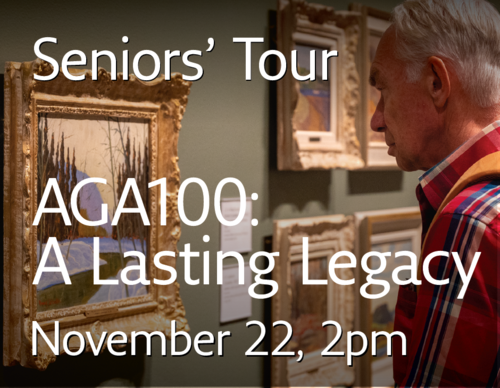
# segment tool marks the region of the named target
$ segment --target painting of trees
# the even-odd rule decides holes
[[[61,205],[52,189],[44,208],[58,208],[64,206],[70,218],[71,225],[65,225],[61,213],[43,213],[37,228],[38,247],[37,256],[41,259],[49,237],[56,237],[72,280],[72,285],[67,287],[59,273],[44,274],[37,286],[38,310],[42,311],[134,296],[145,295],[148,291],[144,286],[131,288],[122,282],[103,289],[93,284],[93,251],[94,237],[99,237],[99,255],[100,275],[102,279],[117,279],[132,257],[125,257],[124,252],[135,250],[147,254],[148,231],[139,213],[122,213],[117,226],[111,224],[128,178],[134,178],[145,206],[149,208],[148,193],[149,152],[148,147],[149,127],[147,121],[142,119],[95,116],[85,117],[55,113],[41,113],[38,117],[37,179],[37,202],[39,206],[50,179],[55,179],[61,194]],[[76,205],[81,216],[90,221],[99,221],[99,225],[84,225],[76,220],[71,204],[72,192],[81,180],[98,177],[106,179],[104,183],[87,182],[78,193]],[[126,196],[125,208],[137,208],[137,202],[132,192]],[[53,248],[48,254],[49,260],[56,260]],[[107,214],[103,214],[104,205],[107,205]]]
[[[55,237],[60,241],[70,239],[74,239],[78,237],[78,229],[76,226],[76,221],[72,215],[70,202],[72,189],[77,185],[76,151],[73,147],[71,163],[70,160],[70,153],[69,146],[65,151],[64,138],[64,132],[62,132],[60,137],[55,145],[54,132],[51,133],[50,142],[49,146],[48,126],[46,116],[39,115],[38,134],[39,148],[37,157],[38,167],[37,192],[37,202],[39,205],[49,179],[54,178],[56,179],[63,198],[64,204],[72,222],[71,226],[65,225],[61,213],[55,213],[44,214],[37,228],[37,238],[42,244],[47,242],[49,237]],[[55,208],[59,206],[56,199],[54,192],[51,192],[48,198],[46,208]],[[77,198],[77,206],[80,207],[80,197]]]
[[[146,143],[136,147],[136,142],[134,137],[132,147],[130,140],[130,131],[128,130],[126,134],[126,139],[122,142],[124,159],[118,166],[118,171],[116,189],[117,198],[121,198],[126,183],[129,178],[135,178],[142,200],[147,210],[148,208],[148,194],[147,190],[148,180],[148,148]],[[130,213],[121,214],[120,220],[117,226],[113,226],[113,238],[116,239],[119,237],[132,239],[135,247],[135,240],[139,240],[141,247],[141,251],[145,252],[144,245],[147,235],[147,231],[142,221],[142,219],[138,214]],[[125,207],[130,208],[137,208],[137,201],[130,190],[126,199]]]
[[[116,240],[127,238],[133,242],[135,248],[145,252],[145,240],[147,236],[147,230],[138,214],[125,213],[121,215],[118,225],[113,227],[109,234],[101,227],[89,227],[77,222],[71,210],[71,194],[78,181],[77,177],[78,172],[75,146],[71,149],[64,144],[67,138],[63,129],[57,136],[54,129],[49,128],[49,121],[46,115],[40,115],[38,127],[38,156],[37,202],[39,205],[50,177],[56,179],[61,192],[63,201],[71,220],[71,226],[66,226],[61,215],[49,213],[42,216],[37,231],[38,240],[43,244],[47,242],[49,237],[55,237],[60,241],[71,240],[81,237],[111,237]],[[129,178],[135,178],[144,204],[148,209],[148,164],[149,156],[147,139],[135,139],[139,135],[131,136],[130,128],[118,120],[111,118],[106,118],[105,122],[109,128],[105,128],[105,149],[109,152],[101,155],[106,165],[110,175],[108,181],[114,192],[114,204],[115,208],[123,192],[124,186]],[[125,207],[130,208],[137,208],[137,203],[131,191],[127,197]],[[51,191],[46,206],[48,208],[58,208],[55,194]],[[77,206],[82,217],[88,219],[87,210],[80,207],[82,191],[77,198]],[[85,153],[85,144],[81,148]]]

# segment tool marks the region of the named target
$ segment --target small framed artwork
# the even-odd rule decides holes
[[[354,227],[352,218],[341,215],[274,221],[273,252],[279,252],[279,258],[273,271],[273,279],[277,281],[280,287],[278,293],[272,299],[272,322],[283,320],[290,323],[293,334],[284,350],[298,355],[291,357],[272,357],[271,374],[271,386],[331,386],[352,385],[354,381],[354,370],[347,366],[345,360],[335,357],[325,357],[320,355],[332,341],[337,333],[336,326],[323,326],[323,322],[334,320],[340,324],[344,331],[352,330],[354,319],[354,286],[341,286],[330,280],[328,269],[329,261],[334,254],[340,251],[352,251],[354,242]],[[286,338],[287,330],[282,325],[272,329],[272,348],[275,349]],[[343,279],[352,279],[354,275],[353,269],[343,268],[338,270],[338,276]],[[308,274],[308,279],[325,280],[325,285],[306,285],[303,277],[306,268]],[[341,339],[334,350],[345,351],[347,344]],[[303,258],[307,256],[308,261],[305,269]],[[300,363],[296,362],[299,357],[303,357]],[[339,258],[338,263],[342,262],[343,258]],[[304,237],[307,241],[304,246]]]
[[[390,285],[390,292],[383,297],[371,300],[361,297],[358,289],[356,295],[357,300],[356,327],[366,333],[384,331],[389,333],[393,332],[395,309],[399,288],[392,280],[392,273],[396,267],[411,264],[410,258],[406,256],[396,258],[394,252],[411,251],[419,258],[420,252],[421,230],[421,216],[418,207],[417,207],[355,213],[356,233],[356,256],[360,261],[365,253],[373,251],[384,253],[389,251],[392,255],[387,260],[387,265],[384,271],[380,274],[372,276],[376,279],[380,279],[388,281]],[[375,357],[371,356],[371,351],[359,359],[360,363],[357,372],[357,385],[384,387],[394,386],[392,362],[392,358],[387,356],[387,343],[385,337],[380,337],[377,342],[377,353]],[[357,268],[356,284],[360,287],[366,280],[366,275],[361,269]],[[370,268],[377,269],[380,265],[380,259],[371,256],[368,264]],[[377,285],[371,285],[368,291],[372,294],[380,293],[384,287]],[[404,279],[405,273],[401,270],[399,277]]]
[[[370,126],[370,122],[378,104],[380,97],[380,92],[374,87],[369,84],[369,75],[371,63],[373,62],[378,45],[383,34],[390,25],[390,13],[386,12],[359,4],[350,4],[350,10],[359,12],[362,16],[361,33],[359,43],[359,49],[357,54],[358,62],[358,67],[360,74],[361,95],[360,100],[360,113],[358,123],[358,137],[361,144],[361,152],[367,169],[398,169],[395,158],[387,154],[388,148],[383,133],[373,131]]]
[[[357,12],[341,11],[334,11],[333,8],[295,0],[279,0],[277,43],[278,49],[284,56],[288,69],[278,84],[278,170],[299,170],[339,168],[356,169],[364,166],[361,154],[360,145],[356,136],[355,119],[359,97],[359,76],[357,72],[355,61],[360,24],[360,16]]]
[[[120,73],[114,82],[109,73],[100,68],[95,82],[89,70],[71,70],[73,75],[85,75],[85,80],[78,82],[71,81],[61,74],[51,81],[43,82],[35,79],[35,75],[50,75],[54,69],[48,63],[38,60],[24,63],[7,62],[5,67],[4,182],[4,366],[17,364],[42,370],[55,360],[54,353],[38,334],[37,356],[33,356],[32,324],[36,322],[49,339],[55,339],[57,322],[61,341],[68,332],[91,333],[97,344],[103,332],[122,331],[128,335],[135,330],[170,332],[170,320],[176,320],[178,327],[188,328],[177,282],[160,286],[151,281],[149,286],[137,281],[143,266],[148,279],[170,277],[166,271],[159,271],[153,264],[153,256],[160,251],[175,251],[181,230],[176,201],[180,178],[177,160],[177,139],[191,84],[175,73],[170,81],[157,80],[145,83],[132,76],[126,81]],[[166,177],[167,197],[161,198],[160,186],[150,187],[149,183]],[[146,211],[144,215],[137,212],[125,212],[114,222],[118,208],[137,209],[140,201]],[[66,268],[69,284],[61,271],[37,273],[37,268],[61,268],[61,260]],[[80,348],[79,336],[72,336],[67,349]],[[175,257],[164,256],[161,263],[175,267]],[[166,202],[167,223],[162,222],[161,204]],[[36,213],[41,209],[63,209],[67,211]],[[88,178],[101,178],[100,182],[89,182]],[[122,282],[124,272],[129,282]]]

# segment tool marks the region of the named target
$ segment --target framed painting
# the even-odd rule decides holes
[[[141,252],[145,258],[148,278],[163,278],[165,271],[157,271],[152,259],[156,252],[167,250],[175,252],[180,230],[176,199],[180,180],[177,158],[178,135],[191,84],[181,79],[181,74],[174,74],[171,81],[142,82],[132,75],[127,82],[120,73],[114,82],[104,69],[98,69],[98,81],[93,81],[89,70],[70,70],[75,74],[86,74],[86,81],[74,82],[61,75],[49,82],[35,81],[34,75],[52,74],[52,67],[43,61],[21,63],[7,62],[5,67],[4,186],[4,365],[18,364],[43,370],[56,358],[45,341],[38,338],[38,356],[32,356],[32,322],[36,321],[50,339],[55,336],[55,321],[59,322],[61,340],[69,331],[92,332],[98,339],[102,332],[124,331],[128,335],[135,330],[170,332],[170,321],[175,319],[179,327],[188,328],[177,283],[161,286],[123,283],[121,275],[125,271],[129,280],[138,280],[139,257],[124,254],[130,251]],[[71,283],[66,283],[61,272],[45,272],[36,280],[37,266],[60,267],[55,247],[61,252]],[[149,222],[145,222],[139,213],[123,212],[116,224],[111,222],[121,202],[124,208],[136,208],[142,200]],[[37,209],[43,206],[47,208],[66,208],[70,223],[65,221],[62,213],[42,213],[36,222]],[[167,197],[161,198],[159,186],[149,188],[147,183],[166,177]],[[140,198],[125,189],[130,178],[134,178]],[[161,225],[160,204],[166,201],[168,223]],[[99,278],[111,284],[99,285],[94,281],[95,265],[99,270]],[[97,225],[88,226],[75,218],[75,206],[82,218]],[[107,182],[82,184],[84,179],[97,177]],[[164,257],[161,262],[175,267],[175,258]],[[69,349],[78,342],[78,337],[71,337]],[[51,188],[57,186],[60,197]],[[99,257],[93,258],[96,247]],[[82,181],[81,190],[75,190]]]
[[[360,145],[356,136],[355,119],[359,97],[359,76],[356,68],[355,59],[360,23],[360,16],[357,12],[341,11],[334,12],[333,8],[295,0],[279,0],[277,43],[278,50],[284,55],[288,66],[296,66],[298,77],[289,70],[278,83],[277,105],[278,109],[278,170],[299,170],[339,168],[356,169],[364,166],[361,154]],[[301,80],[297,79],[315,73],[315,79]]]
[[[380,91],[369,84],[369,75],[371,63],[373,62],[378,45],[383,34],[390,25],[390,13],[386,12],[359,4],[351,4],[349,8],[350,10],[359,12],[362,16],[361,31],[357,56],[358,60],[358,67],[360,74],[360,86],[361,93],[359,119],[357,124],[358,132],[358,137],[361,144],[361,151],[366,169],[374,169],[378,170],[387,169],[398,169],[395,158],[387,154],[388,147],[385,141],[384,134],[371,130],[370,122],[378,104],[380,97]]]
[[[279,259],[273,272],[273,279],[277,281],[280,287],[278,292],[272,299],[272,322],[283,320],[291,324],[293,335],[284,350],[303,354],[303,359],[299,364],[296,357],[272,357],[271,374],[271,386],[333,386],[352,385],[354,381],[354,372],[342,358],[321,356],[321,353],[334,338],[336,331],[335,326],[322,326],[323,322],[333,320],[339,323],[345,332],[352,329],[354,321],[354,286],[341,286],[331,281],[328,272],[329,259],[338,251],[353,251],[354,237],[354,226],[352,217],[337,215],[274,221],[273,252],[279,252]],[[327,285],[303,285],[303,237],[308,237],[308,267],[309,279],[328,279]],[[284,339],[287,333],[286,328],[281,326],[272,329],[272,348],[275,349]],[[338,269],[338,277],[345,279],[352,279],[354,274],[351,268]],[[344,336],[334,348],[339,351],[345,351],[347,345]]]
[[[395,309],[399,287],[392,279],[392,273],[394,269],[402,265],[407,265],[411,263],[409,257],[394,257],[394,252],[405,251],[411,251],[419,257],[420,253],[421,231],[421,216],[418,207],[412,207],[380,211],[374,211],[355,213],[356,234],[356,257],[360,259],[366,253],[371,251],[392,253],[391,257],[387,258],[387,266],[381,274],[372,276],[376,279],[387,280],[391,286],[388,294],[380,298],[371,300],[361,297],[357,289],[357,302],[356,323],[357,329],[370,334],[375,331],[393,332]],[[387,356],[387,345],[385,337],[381,337],[377,342],[377,354],[374,358],[369,351],[360,361],[360,366],[357,371],[357,385],[362,386],[390,387],[394,386],[392,362],[392,358]],[[366,275],[361,269],[357,268],[356,284],[360,287],[365,281]],[[368,265],[372,268],[378,268],[380,262],[379,258],[371,257]],[[375,294],[383,290],[381,285],[371,285],[369,292]],[[404,270],[399,273],[400,279],[405,277]]]

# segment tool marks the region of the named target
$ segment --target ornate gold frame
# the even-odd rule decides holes
[[[331,71],[331,106],[335,108],[331,117],[335,116],[330,132],[299,131],[293,123],[297,107],[299,94],[299,82],[294,79],[289,70],[278,83],[277,99],[278,115],[278,170],[299,170],[339,168],[356,169],[363,167],[364,163],[361,155],[359,142],[356,136],[355,121],[359,99],[359,78],[355,61],[361,19],[359,13],[347,11],[334,11],[333,8],[310,3],[300,0],[278,0],[278,19],[277,48],[285,56],[288,66],[291,66],[291,54],[295,43],[311,44],[320,47],[335,45],[339,55],[336,60],[336,71]]]
[[[361,151],[362,157],[365,163],[365,169],[376,170],[394,170],[398,168],[395,158],[387,154],[388,146],[384,143],[370,142],[368,138],[368,131],[370,131],[370,126],[371,116],[369,112],[369,78],[370,66],[369,39],[371,35],[382,36],[389,24],[391,14],[374,8],[355,3],[349,5],[349,10],[359,12],[362,16],[361,30],[357,55],[358,70],[360,75],[360,89],[361,93],[359,119],[357,120],[358,138],[361,144]]]
[[[272,300],[272,323],[281,320],[290,321],[291,315],[292,291],[290,275],[291,262],[294,256],[300,256],[302,252],[302,237],[309,237],[309,256],[327,256],[328,260],[335,253],[339,251],[354,251],[354,222],[352,216],[334,215],[297,219],[274,221],[273,252],[279,252],[279,258],[273,271],[273,279],[279,283],[279,290]],[[294,357],[293,364],[289,364],[289,358],[279,357],[272,357],[271,374],[271,385],[275,387],[294,386],[352,386],[355,376],[353,368],[348,367],[345,358],[319,357],[304,358],[301,363],[296,363]],[[353,329],[355,308],[354,303],[354,286],[338,285],[329,280],[328,286],[328,319],[337,321],[341,326],[344,332],[343,337],[335,347],[335,351],[346,351],[347,344],[345,332]],[[272,328],[272,347],[273,351],[285,339],[286,331],[284,327]],[[354,276],[354,270],[347,268],[338,270],[339,277],[351,280]],[[328,342],[333,340],[335,333],[335,328],[329,326],[328,337]],[[325,287],[318,285],[314,287]]]
[[[356,245],[355,250],[356,256],[360,261],[364,254],[372,250],[372,237],[391,233],[418,229],[421,225],[421,215],[418,207],[410,207],[406,208],[360,212],[354,214],[356,231]],[[360,330],[366,334],[368,338],[371,338],[371,329],[372,325],[371,312],[371,301],[362,297],[360,294],[359,289],[365,281],[362,277],[363,273],[360,267],[356,267],[356,330]],[[371,351],[368,351],[365,355],[358,360],[358,366],[356,372],[356,386],[372,386],[372,360]],[[420,252],[416,252],[418,258]]]
[[[73,307],[37,313],[36,286],[32,285],[37,263],[35,251],[36,243],[36,226],[32,225],[37,207],[37,164],[38,137],[36,131],[39,112],[49,112],[143,118],[149,121],[151,155],[150,160],[151,180],[167,177],[167,226],[159,225],[158,190],[150,190],[150,255],[165,250],[177,252],[176,246],[180,236],[180,221],[177,209],[177,197],[180,181],[177,152],[178,136],[190,89],[191,83],[183,80],[180,74],[173,74],[170,81],[157,80],[146,83],[131,75],[127,82],[120,73],[116,81],[103,69],[98,70],[98,81],[91,81],[91,71],[70,69],[73,74],[86,74],[86,80],[78,82],[70,81],[62,75],[49,82],[35,81],[34,74],[46,75],[52,73],[52,67],[45,62],[37,61],[20,63],[7,62],[5,67],[4,180],[4,366],[17,364],[42,370],[55,360],[55,356],[42,339],[38,341],[38,356],[32,356],[32,322],[36,320],[49,337],[54,338],[54,320],[59,321],[61,340],[68,331],[91,332],[96,342],[103,331],[111,332],[119,330],[129,335],[131,331],[137,330],[170,332],[170,321],[176,319],[179,328],[189,330],[177,282],[167,286],[155,286],[152,282],[147,295],[120,300]],[[150,259],[149,277],[163,279],[165,271],[158,272]],[[175,258],[164,259],[163,263],[175,267]]]

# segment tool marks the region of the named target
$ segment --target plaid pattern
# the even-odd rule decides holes
[[[417,297],[414,287],[400,287],[396,309],[395,329],[405,333],[407,340],[407,357],[401,357],[401,341],[394,341],[394,377],[398,385],[408,387],[498,387],[500,383],[500,186],[500,180],[488,180],[467,187],[445,207],[429,232],[429,227],[440,205],[450,190],[467,169],[484,156],[500,150],[500,121],[497,121],[468,141],[447,158],[421,176],[417,191],[423,222],[423,237],[430,233],[422,258],[435,251],[458,252],[467,273],[475,252],[482,252],[463,300],[457,299],[462,283],[453,258],[437,257],[430,262],[430,274],[436,279],[450,278],[449,285],[433,286],[424,277]]]

